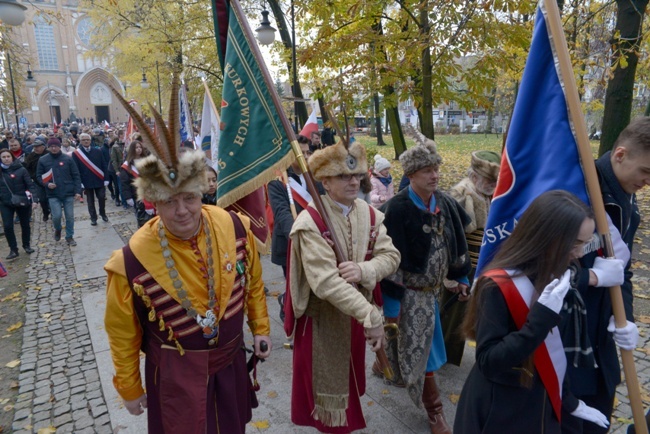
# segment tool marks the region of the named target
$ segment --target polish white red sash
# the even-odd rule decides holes
[[[561,407],[562,385],[567,365],[565,353],[558,328],[554,327],[540,346],[534,351],[534,363],[543,384],[549,396],[554,412],[559,420],[561,420]],[[535,290],[531,281],[524,275],[512,277],[515,271],[511,270],[496,269],[487,271],[485,275],[493,279],[500,289],[505,299],[516,326],[521,329],[525,323],[530,309],[530,304]]]
[[[312,197],[306,188],[298,182],[293,178],[289,176],[289,184],[294,201],[298,203],[303,209],[306,209],[308,205],[312,200]]]
[[[104,172],[93,163],[88,157],[81,149],[77,148],[74,153],[87,168],[103,181],[104,179]]]
[[[137,178],[139,177],[139,173],[135,165],[129,165],[127,161],[126,161],[121,165],[121,169],[122,168],[129,173],[132,177]]]

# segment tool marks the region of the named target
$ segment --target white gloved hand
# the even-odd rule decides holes
[[[609,425],[609,421],[603,413],[596,409],[592,407],[588,406],[580,399],[578,406],[571,414],[573,416],[585,420],[589,421],[606,429]]]
[[[145,209],[145,213],[149,215],[153,215],[154,213],[154,209]]]
[[[134,201],[131,197],[131,199],[127,199],[126,201],[127,205],[133,207],[134,205]]]
[[[616,345],[625,350],[634,350],[637,346],[639,334],[637,326],[633,322],[627,321],[626,327],[620,328],[616,328],[614,316],[612,315],[610,318],[607,330],[612,333]]]
[[[104,185],[105,187],[109,185],[109,181],[104,181]]]
[[[609,287],[622,285],[624,281],[624,269],[625,265],[622,259],[596,257],[594,264],[590,270],[596,275],[598,282],[595,286],[600,287]]]
[[[568,269],[559,280],[555,279],[546,286],[537,301],[557,313],[559,313],[562,307],[564,298],[570,287],[570,277],[571,273]]]

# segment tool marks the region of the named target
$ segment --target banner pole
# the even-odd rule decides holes
[[[307,165],[306,160],[297,141],[295,133],[284,112],[280,99],[249,25],[245,14],[238,0],[230,0],[230,5],[238,20],[248,42],[252,52],[259,65],[265,84],[269,90],[272,100],[294,153],[297,159],[306,182],[308,191],[312,197],[314,204],[330,234],[337,263],[345,262],[345,257],[342,245],[336,236],[330,217],[327,213],[317,189],[315,183],[314,179]],[[390,380],[393,376],[383,347],[377,352],[383,370]],[[212,14],[216,14],[215,9]]]
[[[571,62],[556,0],[543,0],[546,18],[555,52],[558,59],[560,78],[563,83],[571,121],[573,125],[591,204],[595,217],[597,229],[601,239],[606,257],[615,257],[597,173],[577,90]],[[637,375],[632,350],[626,350],[619,348],[621,355],[626,385],[634,419],[636,432],[640,434],[648,434]],[[620,285],[609,288],[616,328],[626,327],[627,322]]]

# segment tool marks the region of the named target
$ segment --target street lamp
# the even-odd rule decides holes
[[[147,80],[145,69],[143,66],[142,71],[142,80],[140,83],[141,88],[143,89],[147,89],[150,87],[150,83]]]
[[[28,62],[27,77],[25,83],[25,87],[32,89],[36,87],[37,83],[33,76],[31,68],[31,66]]]
[[[158,107],[161,115],[162,115],[161,92],[160,80],[159,73],[159,63],[160,62],[156,61],[157,84],[158,96]],[[142,71],[142,80],[140,83],[141,89],[147,89],[150,87],[150,83],[147,80],[145,69],[143,66]]]
[[[295,7],[294,0],[291,0],[291,7],[292,47],[291,59],[292,65],[292,91],[294,99],[294,115],[295,131],[298,132],[298,118],[297,113],[298,109],[297,90],[297,76],[296,53],[295,19]],[[274,42],[276,29],[271,26],[268,17],[269,13],[265,8],[262,12],[262,20],[259,27],[256,29],[258,42],[263,45],[269,45]]]
[[[0,0],[0,21],[9,26],[16,26],[20,25],[24,22],[25,18],[25,11],[27,7],[19,3],[15,0]]]
[[[272,27],[268,18],[269,12],[265,8],[262,12],[262,22],[261,20],[260,25],[256,30],[257,34],[257,38],[260,44],[267,46],[273,43],[275,39],[275,35],[276,29]]]

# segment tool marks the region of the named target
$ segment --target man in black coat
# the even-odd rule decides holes
[[[631,262],[631,253],[635,236],[640,220],[635,193],[650,183],[650,118],[642,117],[631,122],[619,136],[612,149],[595,162],[598,174],[616,257],[624,262],[624,280],[621,287],[627,323],[624,328],[614,327],[611,301],[608,288],[621,283],[614,278],[618,275],[617,270],[610,269],[599,257],[600,241],[597,237],[589,244],[581,261],[581,272],[578,283],[578,289],[584,301],[587,313],[587,332],[597,366],[576,367],[569,363],[567,371],[571,392],[588,405],[599,410],[609,419],[612,413],[616,387],[621,381],[620,368],[616,351],[616,346],[629,350],[636,348],[638,337],[638,329],[634,323]],[[606,433],[606,429],[568,414],[562,414],[562,433]]]
[[[99,214],[104,222],[108,222],[108,218],[105,211],[106,191],[106,187],[109,183],[108,166],[108,159],[103,149],[105,144],[101,143],[101,148],[91,146],[91,137],[84,133],[80,135],[81,145],[73,152],[72,157],[77,166],[86,196],[87,200],[87,206],[91,221],[91,225],[97,226],[97,211],[95,205],[95,198],[96,196],[99,208]]]
[[[50,207],[53,224],[55,230],[54,237],[55,241],[60,241],[62,228],[61,221],[62,212],[65,212],[66,224],[66,242],[71,246],[77,246],[74,237],[74,199],[81,199],[81,181],[77,167],[72,158],[61,152],[61,142],[56,138],[49,138],[48,145],[49,154],[40,158],[37,165],[36,181],[45,188]]]

